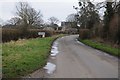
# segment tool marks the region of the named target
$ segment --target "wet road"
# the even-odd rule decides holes
[[[59,53],[55,56],[57,57],[51,59],[52,62],[56,65],[56,69],[53,74],[52,74],[48,76],[45,77],[54,78],[117,78],[118,76],[118,62],[117,58],[110,56],[105,53],[92,48],[87,46],[83,44],[78,42],[76,39],[78,36],[76,35],[70,35],[72,36],[68,36],[58,39],[58,49]]]

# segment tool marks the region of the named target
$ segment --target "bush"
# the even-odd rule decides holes
[[[55,34],[68,34],[64,31],[55,31]]]
[[[109,35],[109,40],[113,41],[115,43],[119,43],[120,39],[119,36],[120,30],[119,26],[120,27],[119,23],[118,25],[118,20],[120,17],[120,15],[119,17],[116,13],[111,20],[110,22],[109,29],[109,33],[108,37]]]
[[[44,31],[45,33],[45,37],[48,37],[54,35],[56,33],[53,31]]]
[[[38,34],[38,32],[45,32],[45,37],[48,37],[54,35],[56,33],[53,31],[46,30],[34,29],[30,29],[29,31],[30,35],[31,33],[35,35],[37,36],[35,37],[39,37]]]
[[[79,37],[82,39],[86,39],[90,38],[90,30],[88,29],[80,29],[79,32]]]
[[[18,38],[21,34],[20,31],[19,31],[15,29],[2,29],[2,40],[3,42],[7,42],[11,40],[18,40]]]
[[[47,37],[51,36],[55,34],[53,31],[48,31],[37,29],[30,29],[25,32],[22,31],[18,29],[2,29],[2,42],[7,42],[12,40],[16,40],[15,41],[19,39],[20,37],[20,39],[27,38],[27,39],[29,38],[33,38],[42,37],[38,35],[38,32],[45,32],[45,37]]]

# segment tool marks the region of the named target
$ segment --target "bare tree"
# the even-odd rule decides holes
[[[3,22],[3,21],[0,17],[0,26],[2,26]]]
[[[54,25],[52,24],[56,24],[60,21],[55,17],[50,17],[48,20],[50,21],[50,24]]]
[[[12,19],[8,20],[8,24],[15,25],[15,26],[20,24],[21,19],[18,17],[13,17],[15,18],[10,18]]]
[[[67,22],[73,22],[77,21],[77,19],[76,14],[69,14],[66,19]]]
[[[39,12],[37,11],[33,8],[26,2],[18,2],[20,3],[16,6],[17,12],[16,13],[22,20],[23,21],[23,25],[27,27],[29,26],[33,26],[37,24],[39,23],[37,22],[42,23],[43,19],[42,21],[42,15],[40,11]]]
[[[69,27],[72,28],[77,28],[77,18],[76,14],[69,14],[66,19],[66,23],[67,21],[69,23]]]

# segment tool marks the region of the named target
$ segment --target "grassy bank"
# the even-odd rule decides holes
[[[6,78],[11,77],[9,78],[15,77],[19,77],[24,75],[28,75],[26,74],[33,72],[35,70],[40,68],[44,66],[46,62],[49,55],[49,50],[50,52],[52,42],[58,37],[62,35],[60,35],[58,36],[48,37],[44,38],[40,38],[32,39],[24,40],[12,41],[7,43],[3,43],[2,46],[2,53],[3,59],[2,57],[3,62],[2,67],[3,65],[3,70],[2,68],[3,73],[3,77],[8,77]]]
[[[111,47],[110,45],[103,44],[98,42],[94,42],[90,40],[80,40],[81,42],[96,49],[97,49],[101,50],[110,54],[118,57],[120,54],[120,49]]]

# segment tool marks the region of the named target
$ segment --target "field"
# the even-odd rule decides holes
[[[46,63],[47,59],[49,55],[49,50],[50,52],[52,42],[59,36],[52,36],[54,37],[38,38],[25,40],[25,39],[20,40],[16,41],[13,41],[5,43],[2,44],[2,59],[3,65],[2,63],[3,69],[2,68],[3,76],[4,77],[11,78],[23,76],[28,74],[32,72],[37,69],[42,68]]]

